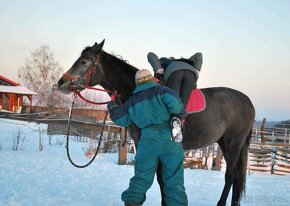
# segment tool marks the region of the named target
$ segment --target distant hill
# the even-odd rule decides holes
[[[266,121],[266,128],[271,128],[275,127],[275,125],[279,123],[279,121]],[[263,121],[255,121],[253,125],[253,128],[261,128],[262,122]]]

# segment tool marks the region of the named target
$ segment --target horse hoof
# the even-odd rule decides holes
[[[240,202],[233,202],[232,201],[231,206],[240,206]]]
[[[217,204],[217,206],[226,206],[226,203],[221,203],[220,200]]]

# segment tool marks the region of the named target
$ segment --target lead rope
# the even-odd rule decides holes
[[[99,140],[97,148],[95,153],[93,157],[87,164],[83,165],[78,165],[75,163],[73,161],[70,156],[69,147],[69,141],[70,125],[72,114],[72,110],[74,106],[75,100],[77,95],[75,94],[73,99],[72,104],[69,111],[68,123],[67,128],[67,137],[66,146],[67,156],[69,160],[72,165],[78,168],[84,168],[88,166],[93,162],[97,155],[99,151],[102,139],[105,126],[105,123],[108,115],[108,111],[106,109],[106,111],[103,122],[102,126]]]

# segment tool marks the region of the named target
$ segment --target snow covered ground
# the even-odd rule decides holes
[[[0,206],[56,206],[96,206],[119,206],[123,205],[120,196],[123,190],[127,188],[129,180],[133,174],[133,166],[121,166],[117,165],[118,154],[100,154],[92,165],[84,169],[79,169],[72,166],[66,158],[65,144],[61,144],[65,137],[61,136],[53,136],[51,145],[48,144],[48,137],[46,134],[47,125],[8,120],[0,118]],[[247,196],[242,200],[242,205],[265,206],[286,206],[290,205],[290,176],[276,176],[257,174],[247,175]],[[189,201],[189,205],[204,206],[209,206],[216,205],[222,190],[224,182],[224,172],[211,171],[192,169],[185,169],[185,185]],[[160,205],[160,196],[158,184],[156,180],[147,194],[147,200],[143,206],[156,206]],[[72,142],[72,158],[80,163],[86,163],[89,159],[84,156],[82,148],[87,147],[87,143],[80,143]],[[43,135],[45,144],[43,152],[39,152],[39,134]],[[13,145],[13,141],[20,133],[19,149],[16,151],[12,150]],[[230,206],[230,198],[228,198],[228,203]],[[130,154],[128,158],[134,158]]]

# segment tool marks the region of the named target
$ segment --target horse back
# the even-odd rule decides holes
[[[198,113],[193,113],[188,115],[185,122],[183,130],[184,138],[183,144],[185,149],[199,148],[205,146],[212,144],[216,142],[222,137],[226,135],[232,135],[243,132],[248,133],[252,126],[254,120],[255,112],[254,107],[251,101],[248,96],[239,91],[230,88],[222,87],[214,87],[212,88],[207,88],[201,89],[204,95],[206,102],[206,108],[202,111]]]

